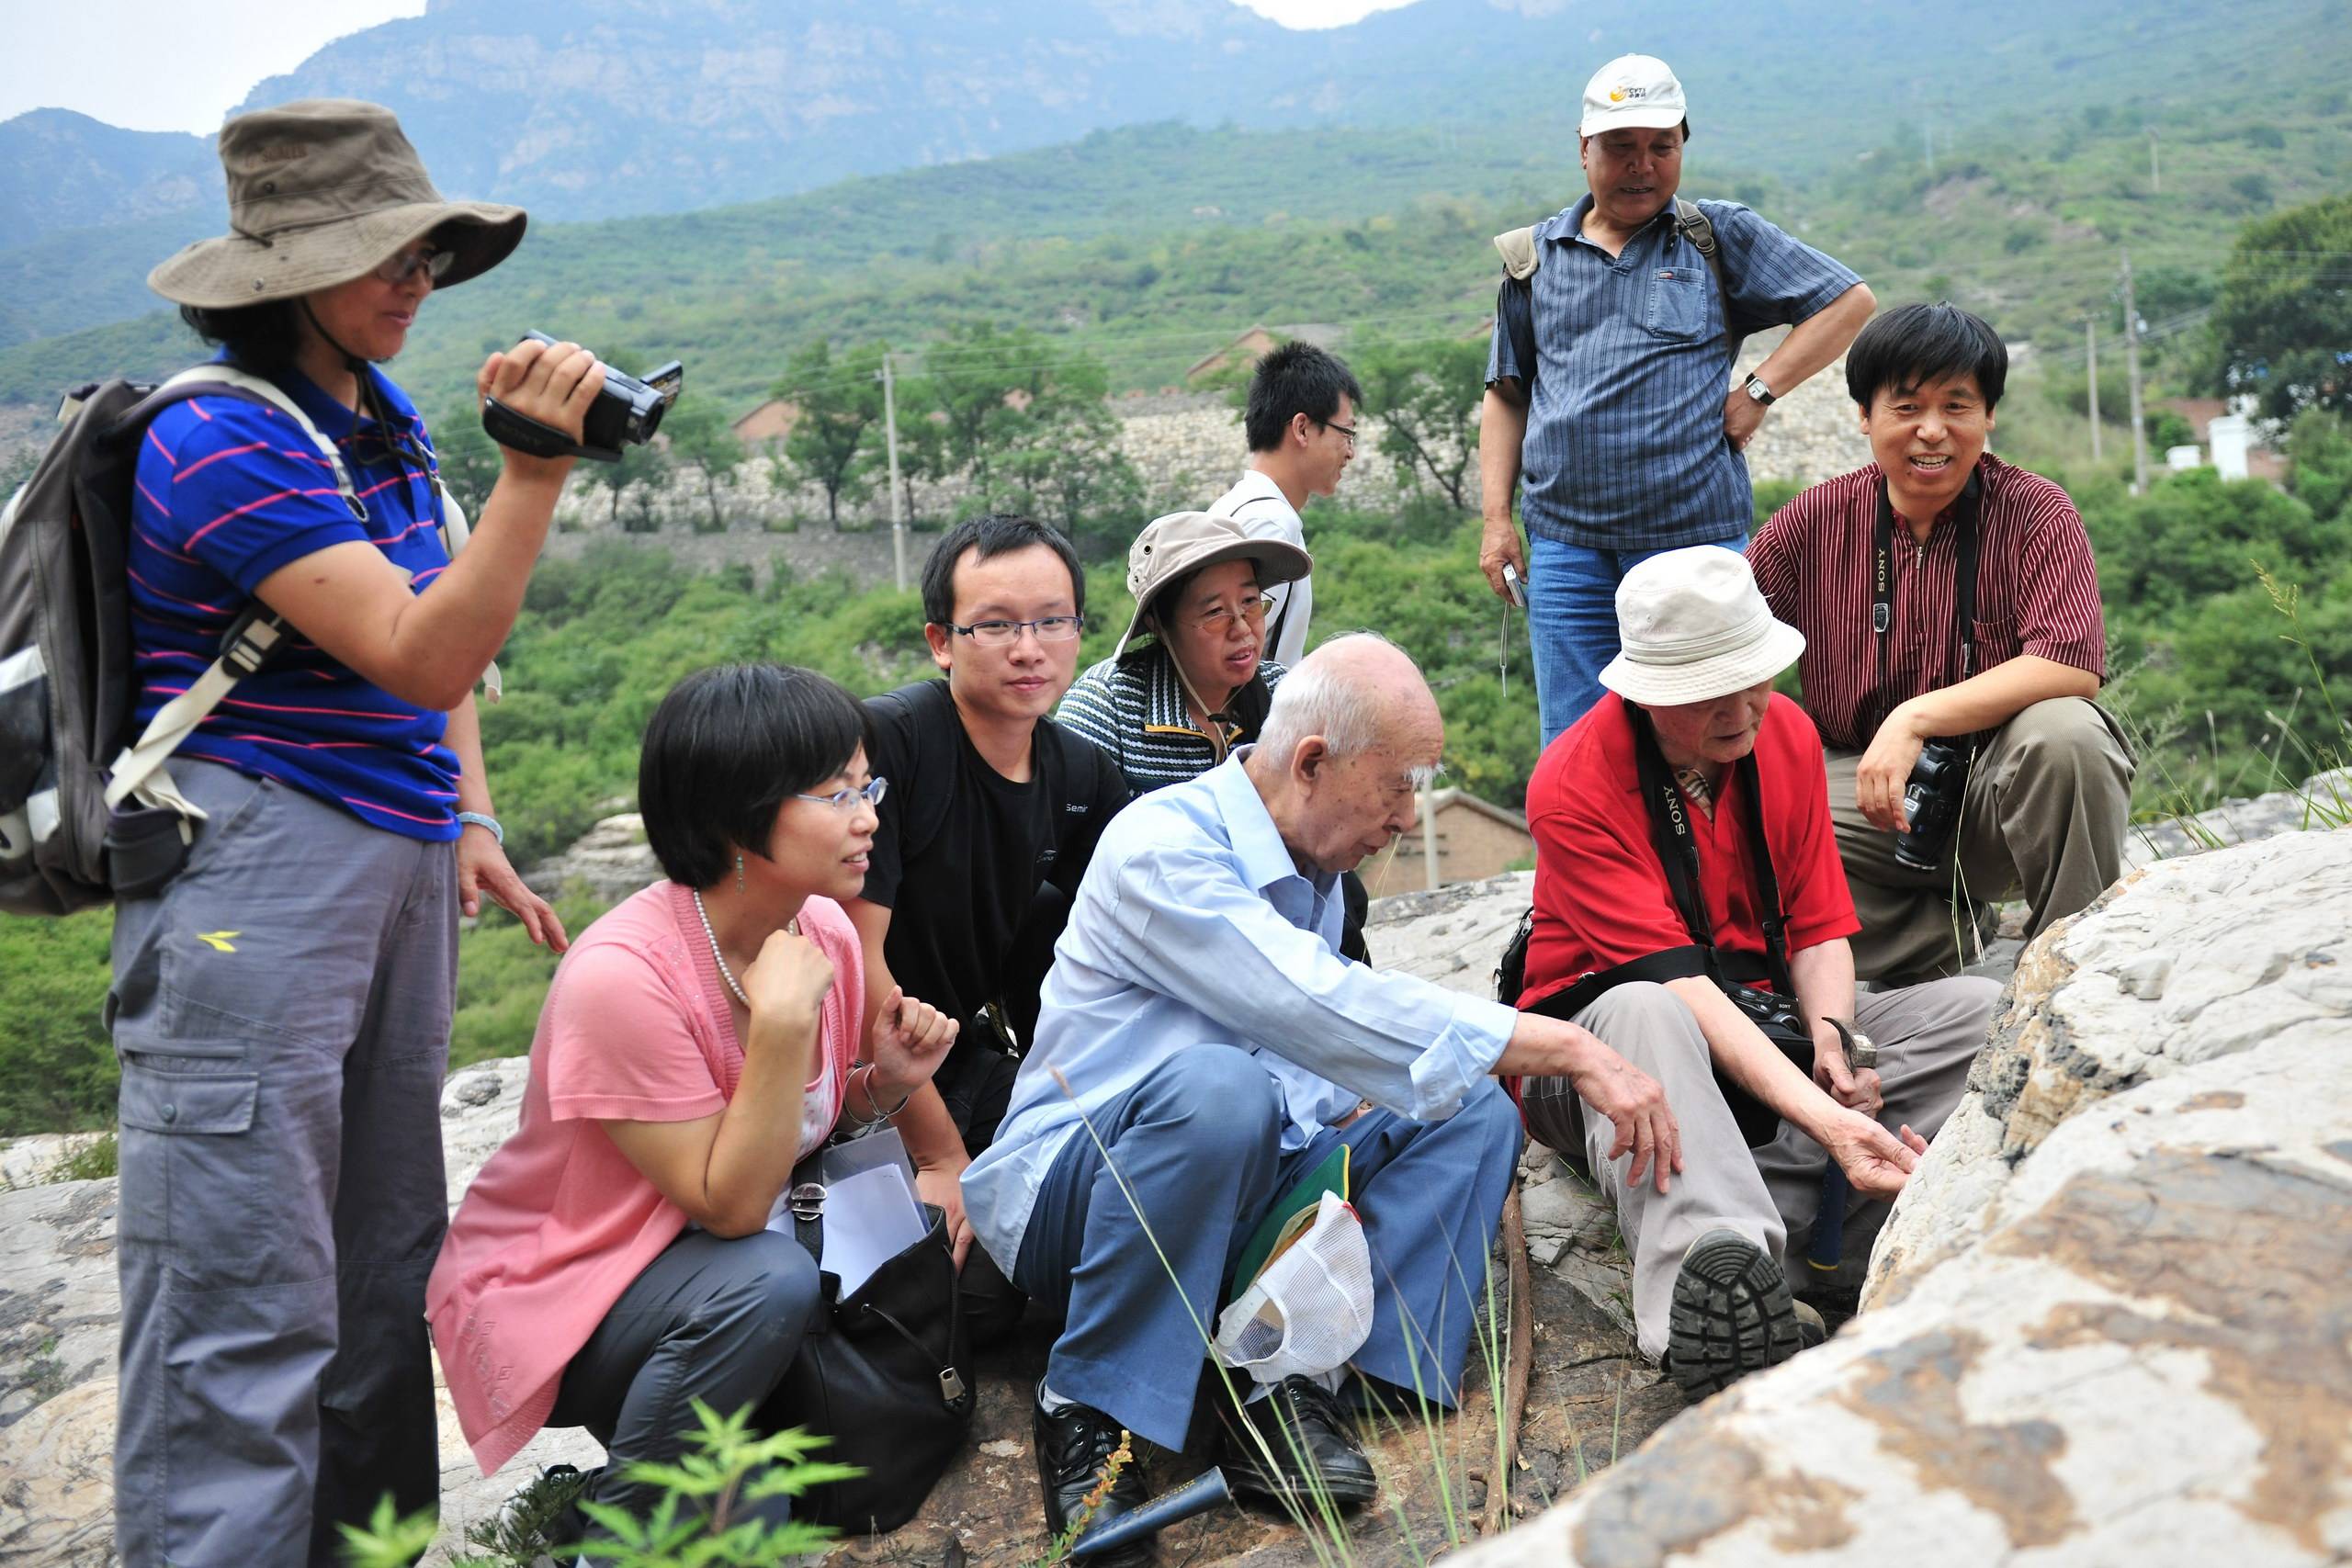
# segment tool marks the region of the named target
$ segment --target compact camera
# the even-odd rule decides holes
[[[683,388],[683,365],[674,359],[639,378],[605,366],[604,385],[584,416],[582,439],[575,445],[564,434],[491,399],[485,399],[482,414],[485,431],[499,444],[539,457],[582,457],[603,461],[618,461],[622,446],[650,442]],[[538,331],[523,333],[524,339],[552,345],[557,340]]]
[[[1940,739],[1924,745],[1907,781],[1904,797],[1904,814],[1909,827],[1896,837],[1895,856],[1898,864],[1913,871],[1933,871],[1939,863],[1959,818],[1971,759],[1963,746]]]

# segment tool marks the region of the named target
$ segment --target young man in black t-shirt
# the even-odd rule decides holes
[[[966,1163],[992,1139],[1035,1019],[1038,991],[1069,905],[1105,823],[1129,798],[1114,760],[1047,717],[1075,675],[1085,584],[1072,547],[1056,529],[1025,518],[993,513],[957,525],[933,551],[922,574],[926,640],[945,680],[922,682],[868,700],[873,774],[888,779],[863,895],[847,908],[864,940],[867,1022],[896,984],[962,1021],[951,1054],[897,1121],[917,1164],[922,1197],[947,1211],[960,1260],[968,1243],[956,1181]]]

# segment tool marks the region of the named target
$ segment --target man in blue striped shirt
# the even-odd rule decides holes
[[[1702,201],[1678,210],[1676,197],[1689,127],[1681,85],[1660,60],[1631,54],[1606,64],[1585,88],[1579,145],[1589,193],[1529,231],[1498,240],[1509,267],[1498,303],[1481,422],[1482,570],[1499,596],[1507,563],[1524,579],[1544,744],[1600,700],[1599,671],[1618,650],[1614,590],[1624,572],[1653,553],[1705,543],[1743,548],[1754,505],[1742,450],[1772,401],[1838,357],[1869,317],[1875,301],[1853,272],[1734,202]],[[1736,387],[1729,377],[1745,335],[1780,324],[1794,330]],[[1512,495],[1523,475],[1531,558],[1512,520]],[[1711,228],[1717,266],[1700,248]]]

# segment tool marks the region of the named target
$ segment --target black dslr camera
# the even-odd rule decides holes
[[[1933,871],[1939,864],[1959,818],[1971,760],[1964,747],[1947,739],[1937,739],[1923,746],[1908,779],[1904,796],[1904,813],[1909,827],[1896,837],[1895,856],[1898,864],[1913,871]]]
[[[673,360],[639,379],[606,366],[603,388],[584,416],[582,439],[575,444],[561,432],[522,414],[491,398],[484,400],[482,415],[484,429],[498,444],[539,457],[582,457],[602,461],[617,461],[624,445],[642,445],[651,439],[683,387],[683,365]],[[525,340],[551,344],[558,340],[534,330],[524,334]]]

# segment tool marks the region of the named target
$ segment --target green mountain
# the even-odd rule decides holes
[[[2018,130],[2063,137],[2084,104],[2103,104],[2132,119],[2191,109],[2247,125],[2352,67],[2346,0],[2250,0],[2225,12],[2183,0],[2084,0],[2066,7],[1984,0],[1960,30],[1924,28],[1917,13],[1870,0],[1694,0],[1672,15],[1577,13],[1556,0],[1430,0],[1322,32],[1289,32],[1221,0],[442,0],[423,16],[356,33],[254,90],[252,105],[319,95],[370,96],[395,107],[445,189],[526,203],[541,221],[697,210],[831,186],[853,176],[953,165],[1080,141],[1092,131],[1159,120],[1379,141],[1415,126],[1507,142],[1520,157],[1570,161],[1579,86],[1597,63],[1630,49],[1666,53],[1689,85],[1710,158],[1797,183],[1830,175],[1899,130],[1912,146],[1955,146]],[[144,303],[137,280],[182,231],[67,239],[85,265],[60,288],[58,251],[21,257],[17,248],[101,223],[178,216],[210,232],[218,192],[186,172],[203,141],[62,125],[48,110],[0,125],[0,277],[38,290],[0,315],[0,344],[119,318]],[[1125,231],[1158,230],[1195,205],[1139,179],[1105,194]],[[1345,161],[1285,167],[1294,195],[1351,180]],[[1434,157],[1421,189],[1484,188],[1489,175]],[[1256,171],[1239,163],[1204,167],[1196,185],[1250,184]],[[1357,214],[1397,209],[1375,191],[1348,196]],[[922,215],[926,229],[956,231],[966,215],[953,209]],[[1072,213],[1049,187],[1041,205]]]

